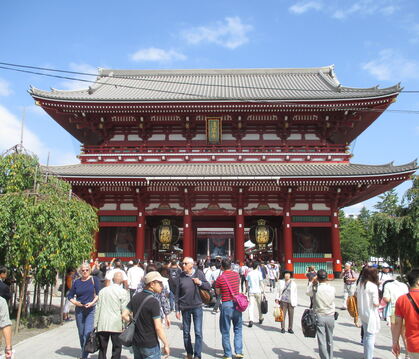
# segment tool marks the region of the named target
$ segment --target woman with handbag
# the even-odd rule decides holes
[[[99,280],[95,277],[91,276],[91,269],[88,263],[83,263],[78,270],[80,277],[74,281],[73,285],[70,290],[67,297],[70,301],[70,302],[76,306],[75,310],[76,322],[78,330],[80,343],[82,354],[81,358],[84,359],[88,358],[88,352],[84,351],[84,347],[87,339],[94,328],[94,322],[95,306],[98,299],[98,295],[100,288]]]
[[[284,319],[281,323],[281,333],[285,333],[285,322],[287,313],[289,317],[288,322],[288,332],[291,334],[295,333],[292,328],[293,326],[294,309],[297,305],[297,286],[295,282],[291,277],[292,273],[286,270],[283,275],[285,278],[279,281],[279,287],[276,299],[276,303],[280,305],[284,315]]]

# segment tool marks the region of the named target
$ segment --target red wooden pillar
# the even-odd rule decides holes
[[[194,258],[193,253],[193,242],[192,244],[193,239],[192,222],[192,217],[190,209],[185,209],[184,213],[183,222],[183,256],[186,257],[190,257]]]
[[[235,242],[234,246],[235,250],[235,260],[241,261],[240,262],[241,266],[244,262],[245,260],[245,239],[244,222],[244,218],[243,209],[238,209],[236,215]]]
[[[292,263],[293,255],[293,246],[292,237],[291,218],[290,213],[289,206],[284,207],[283,230],[283,240],[284,248],[283,246],[285,259],[284,268],[285,270],[293,272],[293,261]]]
[[[342,270],[342,263],[340,241],[340,236],[339,223],[338,212],[336,209],[332,209],[331,224],[331,243],[333,263],[333,273],[335,278],[338,278]]]
[[[280,263],[284,260],[283,253],[283,234],[281,231],[279,226],[277,227],[275,227],[275,233],[277,244],[277,253],[276,260]]]
[[[145,213],[144,209],[141,209],[138,214],[137,221],[137,225],[136,240],[135,244],[136,252],[136,258],[142,260],[143,262],[144,258],[145,248]]]

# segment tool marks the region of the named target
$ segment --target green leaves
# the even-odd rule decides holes
[[[419,210],[419,185],[418,176],[413,176],[413,185],[407,192],[402,203],[398,205],[398,199],[394,192],[391,191],[384,194],[381,201],[376,206],[380,211],[372,214],[370,222],[372,241],[372,250],[378,256],[388,258],[393,262],[400,260],[400,264],[404,273],[419,264],[419,224],[418,220]]]
[[[23,153],[12,153],[0,158],[0,261],[11,268],[16,269],[22,273],[26,265],[31,267],[36,279],[41,285],[53,283],[57,270],[62,272],[71,267],[76,267],[84,260],[89,258],[94,248],[93,234],[98,228],[96,210],[88,204],[71,194],[71,188],[69,184],[55,177],[46,177],[39,169],[39,164],[36,158]],[[35,183],[37,184],[34,192]]]
[[[344,216],[340,218],[341,238],[341,246],[342,258],[344,262],[350,261],[361,262],[368,261],[370,256],[369,250],[370,244],[370,237],[367,231],[359,217],[357,218],[352,217],[346,218]]]

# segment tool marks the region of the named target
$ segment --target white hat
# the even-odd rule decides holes
[[[164,279],[159,272],[155,271],[150,271],[152,272],[147,273],[144,279],[145,284],[148,284],[154,281],[158,281],[163,282],[164,280]]]
[[[385,264],[382,264],[382,268],[390,268],[390,267],[387,263],[383,263]]]

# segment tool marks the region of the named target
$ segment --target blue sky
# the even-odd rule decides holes
[[[337,77],[343,85],[353,87],[388,86],[401,82],[406,90],[419,90],[419,2],[410,0],[317,0],[289,1],[285,0],[251,1],[212,0],[207,2],[186,0],[170,1],[109,1],[105,0],[33,1],[14,0],[0,2],[0,62],[6,62],[94,73],[97,67],[129,69],[314,67],[334,64]],[[49,152],[51,164],[75,163],[80,144],[37,107],[27,92],[30,85],[43,89],[56,88],[65,89],[86,87],[83,83],[0,70],[0,152],[19,142],[21,113],[26,112],[24,145],[37,154],[45,164]],[[397,165],[417,159],[419,146],[419,115],[399,112],[386,112],[352,144],[354,163],[379,164],[394,161]],[[390,109],[419,110],[419,94],[402,93]],[[411,184],[407,183],[398,187],[398,192],[403,193]],[[347,213],[355,213],[362,205],[347,209]],[[370,208],[375,199],[363,203]]]

